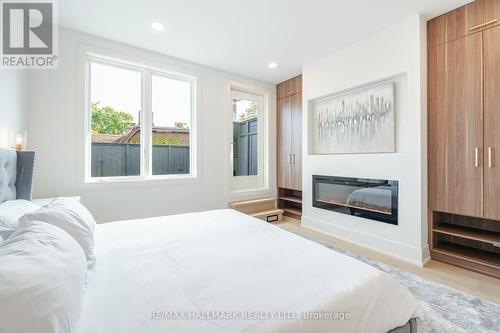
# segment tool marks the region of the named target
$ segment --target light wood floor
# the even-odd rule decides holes
[[[398,259],[335,238],[331,236],[302,227],[299,220],[293,219],[289,217],[285,217],[283,221],[277,225],[286,230],[301,234],[326,243],[346,249],[361,255],[399,268],[415,274],[432,281],[440,283],[461,291],[478,297],[483,298],[500,305],[500,280],[492,277],[463,269],[455,266],[440,262],[431,259],[423,268]]]

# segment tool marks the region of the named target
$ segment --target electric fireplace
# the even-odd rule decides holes
[[[396,225],[398,224],[398,181],[389,180],[340,177],[313,175],[313,206],[315,207],[364,218]]]

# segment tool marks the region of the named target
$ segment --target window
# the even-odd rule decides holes
[[[152,151],[153,175],[178,174],[185,174],[189,172],[191,108],[191,82],[177,79],[170,78],[166,76],[152,75],[152,113],[153,118],[152,139],[153,147]]]
[[[233,88],[231,93],[232,105],[232,189],[236,191],[241,190],[251,190],[264,188],[267,176],[266,169],[266,153],[265,118],[265,109],[264,96],[243,91]]]
[[[87,60],[87,84],[88,88],[87,101],[87,127],[86,181],[97,181],[147,179],[195,176],[194,111],[195,78],[188,76],[169,72],[165,72],[143,66],[89,56]]]
[[[90,110],[91,132],[91,177],[136,176],[141,174],[140,136],[142,100],[142,76],[141,72],[123,68],[110,66],[94,62],[91,65],[91,89]]]

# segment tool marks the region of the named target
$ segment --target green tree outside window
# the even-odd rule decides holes
[[[109,106],[100,107],[98,102],[91,104],[91,128],[93,132],[100,134],[113,134],[124,135],[127,128],[132,124],[133,118],[129,113],[118,111]]]

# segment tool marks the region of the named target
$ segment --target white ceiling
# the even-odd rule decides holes
[[[269,82],[277,83],[300,73],[302,66],[342,48],[413,14],[421,13],[428,17],[433,17],[464,4],[471,0],[245,0],[66,0],[58,2],[60,24],[74,29],[205,65]],[[153,31],[150,26],[153,21],[161,22],[167,28],[162,32]],[[268,69],[267,64],[273,60],[279,66],[275,69]]]

